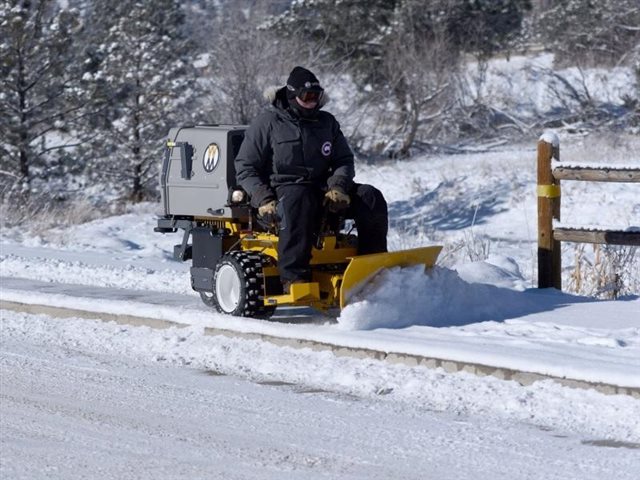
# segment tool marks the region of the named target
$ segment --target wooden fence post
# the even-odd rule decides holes
[[[560,220],[560,181],[553,177],[551,162],[553,158],[559,161],[559,140],[555,134],[546,133],[538,140],[537,151],[537,186],[538,208],[538,288],[555,288],[561,290],[561,255],[560,242],[553,239],[553,219]]]

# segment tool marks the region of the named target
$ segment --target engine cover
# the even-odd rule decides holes
[[[161,196],[165,215],[220,218],[227,218],[231,216],[231,209],[226,206],[230,189],[235,186],[235,174],[234,161],[243,139],[246,126],[232,125],[198,125],[198,126],[174,128],[170,130],[160,173]]]

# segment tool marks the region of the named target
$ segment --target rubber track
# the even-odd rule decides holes
[[[269,318],[274,312],[276,307],[265,306],[263,302],[264,294],[263,296],[264,283],[263,266],[267,260],[266,256],[256,252],[240,251],[231,251],[227,255],[234,258],[242,268],[245,279],[245,285],[247,298],[243,316],[257,318]]]

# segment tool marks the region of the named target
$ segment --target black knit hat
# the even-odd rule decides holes
[[[316,76],[309,70],[300,66],[296,66],[291,72],[287,80],[287,87],[288,91],[298,93],[302,91],[311,91],[322,92],[323,90]]]

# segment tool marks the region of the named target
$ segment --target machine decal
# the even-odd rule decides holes
[[[214,143],[210,143],[206,149],[203,158],[203,167],[205,172],[210,173],[215,169],[218,164],[220,155],[220,151],[218,145]]]

